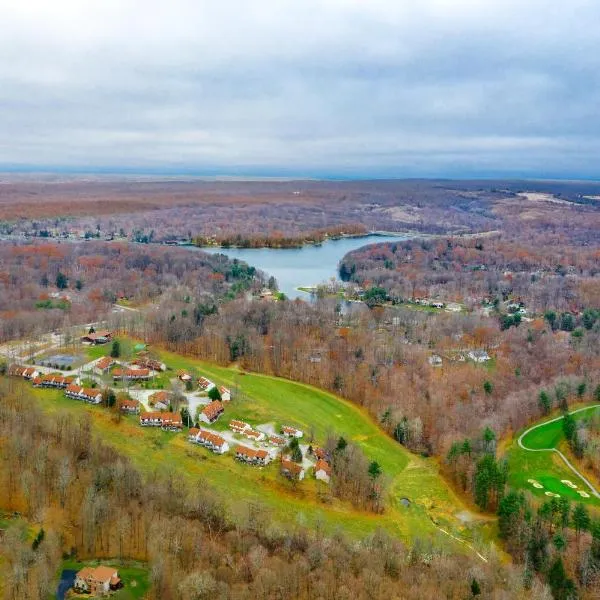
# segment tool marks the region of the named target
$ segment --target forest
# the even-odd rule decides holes
[[[229,260],[224,256],[156,246],[137,245],[124,242],[109,244],[91,241],[82,244],[39,242],[0,243],[0,341],[19,339],[71,325],[95,322],[109,314],[115,302],[124,301],[136,307],[158,299],[166,292],[178,286],[186,286],[190,295],[211,305],[227,298],[234,298],[245,290],[261,288],[264,282],[262,275],[250,266]]]
[[[148,480],[125,457],[92,436],[90,422],[65,412],[45,416],[24,388],[0,378],[0,507],[23,517],[2,534],[0,573],[11,581],[4,596],[17,599],[33,588],[45,599],[63,555],[81,558],[119,556],[149,563],[153,598],[334,598],[433,597],[443,588],[446,598],[593,598],[600,573],[598,509],[549,496],[546,501],[511,487],[505,451],[515,434],[538,420],[562,413],[565,423],[563,450],[596,482],[600,472],[598,417],[572,424],[570,409],[600,402],[600,187],[592,183],[406,181],[394,182],[265,182],[12,180],[0,186],[0,342],[29,339],[99,321],[112,331],[178,354],[251,373],[283,377],[329,391],[362,407],[390,438],[416,454],[434,458],[450,487],[483,515],[497,520],[499,547],[513,558],[493,556],[489,563],[445,553],[418,540],[405,546],[383,532],[357,543],[301,526],[287,530],[272,520],[266,507],[250,502],[244,515],[226,514],[217,493],[201,480],[192,489],[158,471]],[[192,246],[289,247],[372,230],[404,231],[410,240],[366,246],[345,256],[339,274],[353,292],[351,303],[337,290],[315,294],[309,302],[278,296],[276,281],[252,266]],[[384,510],[385,494],[366,474],[369,464],[349,439],[346,452],[335,454],[341,440],[332,437],[326,445],[334,460],[333,494],[377,515]],[[56,526],[32,549],[21,521],[38,523],[50,514]],[[351,476],[357,467],[365,476],[359,481]],[[186,241],[187,249],[167,244]]]

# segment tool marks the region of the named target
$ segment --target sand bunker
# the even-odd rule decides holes
[[[585,498],[589,498],[591,496],[588,493],[582,490],[578,490],[577,492],[581,497]]]
[[[550,491],[546,491],[545,494],[547,496],[556,498],[560,498],[560,495],[556,493],[554,493]]]
[[[538,489],[542,489],[543,487],[543,485],[538,482],[534,479],[528,479],[528,483],[532,484],[534,488]]]
[[[566,480],[561,480],[561,484],[562,482],[565,486],[566,485],[572,489],[577,489],[578,486],[569,480],[564,479]]]

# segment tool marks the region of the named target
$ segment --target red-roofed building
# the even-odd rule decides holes
[[[191,435],[192,431],[191,429],[189,439],[193,442],[204,446],[217,454],[223,454],[229,450],[229,444],[224,438],[213,432],[206,430],[193,429],[197,432],[193,438]]]
[[[303,432],[293,427],[287,426],[282,426],[281,430],[283,434],[287,437],[291,437],[302,438],[303,436]]]
[[[213,388],[216,387],[214,383],[206,378],[204,377],[199,377],[198,382],[200,389],[207,392]]]
[[[331,475],[331,467],[325,460],[319,459],[314,467],[314,471],[316,479],[323,480],[321,481],[329,482]]]
[[[93,369],[95,373],[101,375],[105,374],[109,371],[111,366],[115,364],[116,361],[111,357],[105,356],[98,360],[95,364]]]
[[[140,404],[138,400],[132,399],[124,398],[119,401],[120,411],[131,414],[139,414],[140,410]]]
[[[113,380],[128,380],[132,381],[145,380],[149,379],[151,377],[150,370],[146,368],[128,368],[124,369],[120,368],[115,368],[112,373]]]
[[[223,414],[224,410],[223,404],[219,401],[213,401],[204,407],[199,415],[199,419],[209,424],[214,422]]]
[[[304,469],[302,465],[287,459],[282,458],[281,463],[280,470],[281,474],[290,479],[295,479],[300,480],[304,479],[305,473]]]
[[[163,429],[173,431],[180,430],[183,426],[181,415],[179,413],[163,412],[142,412],[140,415],[140,425],[145,426],[161,427]]]
[[[257,450],[243,446],[239,446],[235,448],[236,458],[237,459],[248,464],[263,466],[267,464],[270,460],[270,456],[268,452],[264,450]]]

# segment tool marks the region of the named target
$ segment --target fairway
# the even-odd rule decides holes
[[[584,502],[592,506],[600,506],[600,500],[593,495],[586,483],[571,470],[557,452],[547,450],[554,449],[569,452],[562,430],[562,417],[556,417],[518,434],[507,453],[510,471],[509,483],[514,487],[527,490],[543,500],[550,497],[547,492],[567,498],[572,501]],[[584,419],[596,411],[600,410],[599,406],[587,406],[572,412],[573,416],[576,420]],[[577,492],[582,491],[588,494],[588,499]],[[569,459],[575,468],[579,468],[574,460]],[[533,482],[540,483],[542,487],[535,487]],[[571,482],[574,487],[569,486],[566,482]],[[519,439],[524,448],[519,445]]]

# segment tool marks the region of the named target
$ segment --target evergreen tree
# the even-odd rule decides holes
[[[547,415],[550,411],[552,403],[551,399],[549,395],[546,391],[542,390],[539,395],[538,400],[539,405],[545,415]]]
[[[370,463],[368,470],[369,476],[374,479],[375,479],[381,475],[382,471],[380,465],[376,462],[375,461]]]
[[[221,394],[217,386],[215,386],[210,389],[209,390],[207,396],[208,394],[209,399],[213,400],[214,401],[221,400]]]
[[[590,528],[591,520],[587,509],[582,503],[578,503],[575,508],[573,512],[572,519],[573,526],[576,532],[577,538],[578,539],[582,531],[586,531]]]
[[[110,355],[113,358],[119,358],[121,355],[121,349],[119,340],[114,340],[112,344]]]
[[[65,274],[59,271],[57,274],[56,279],[56,287],[61,290],[67,289],[68,285],[68,279]]]

